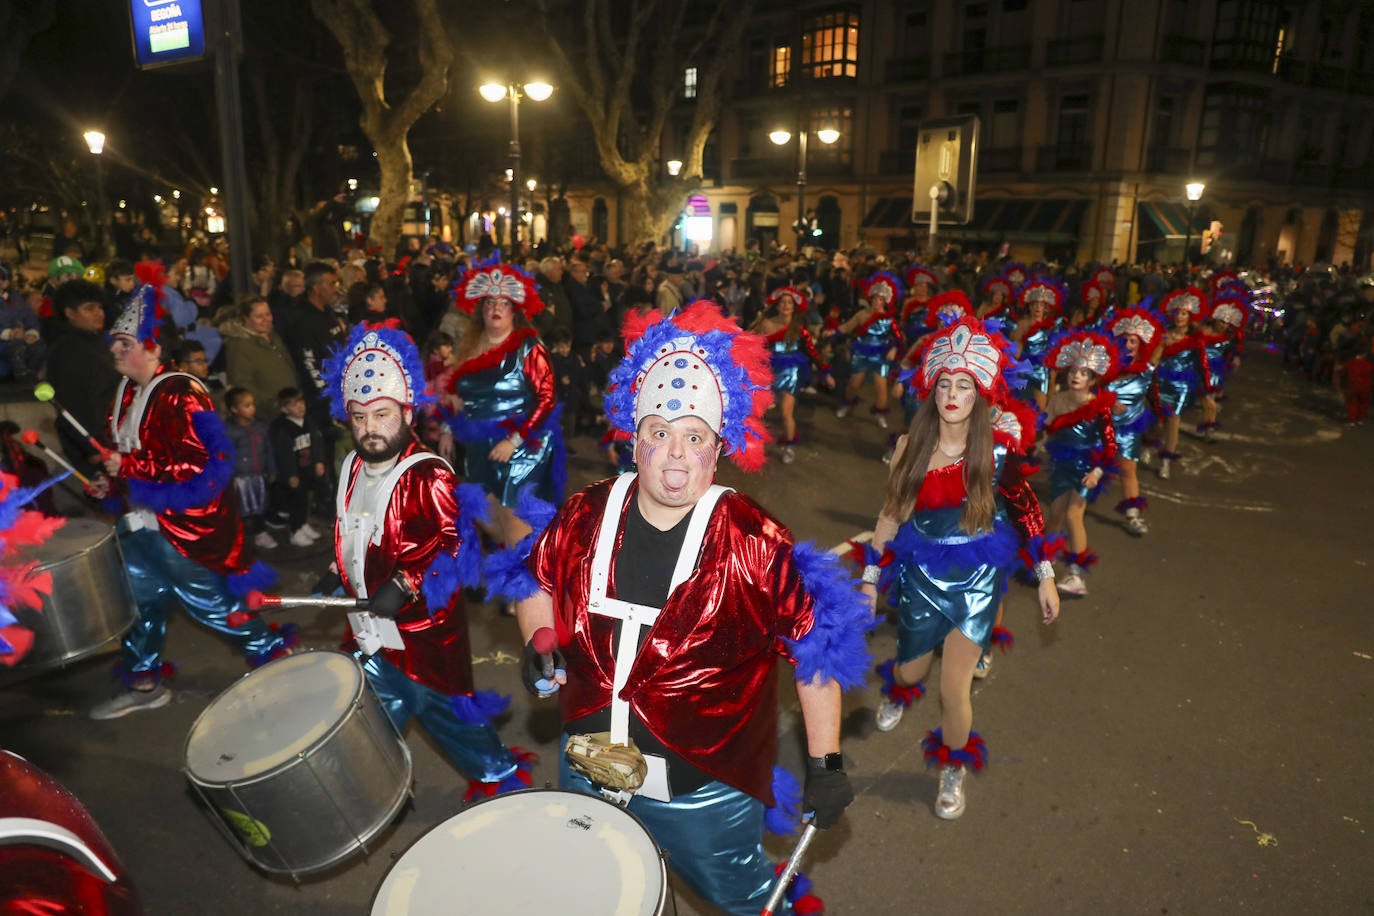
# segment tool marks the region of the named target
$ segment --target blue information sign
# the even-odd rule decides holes
[[[204,53],[204,26],[201,0],[130,0],[131,21],[136,62],[141,69],[201,58]]]

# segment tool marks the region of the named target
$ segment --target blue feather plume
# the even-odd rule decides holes
[[[765,827],[768,832],[777,835],[788,835],[796,833],[800,820],[801,812],[802,788],[796,777],[786,768],[774,765],[772,772],[772,790],[775,801],[774,805],[765,809]]]
[[[484,559],[482,571],[489,598],[496,598],[508,601],[522,601],[536,594],[540,588],[538,580],[529,572],[526,563],[537,536],[531,533],[511,547],[494,551]]]
[[[204,468],[188,480],[179,482],[162,482],[128,479],[129,499],[135,504],[158,513],[166,511],[178,512],[205,506],[220,495],[233,476],[233,446],[218,415],[209,409],[193,413],[191,420],[194,432],[207,451],[208,460]]]
[[[343,347],[334,347],[324,361],[322,374],[325,382],[325,395],[329,400],[331,416],[342,422],[348,422],[347,408],[342,391],[342,384],[346,368],[353,352],[367,334],[375,332],[380,340],[400,357],[401,367],[407,378],[407,386],[412,396],[412,406],[417,407],[435,402],[436,398],[427,391],[424,370],[417,347],[408,334],[398,328],[381,325],[368,326],[366,322],[360,322],[353,328]]]
[[[871,611],[868,601],[859,590],[857,581],[851,577],[836,556],[819,548],[812,542],[803,542],[793,546],[793,561],[805,588],[813,602],[813,627],[799,640],[784,639],[796,664],[796,681],[804,683],[834,679],[846,690],[863,686],[866,674],[872,663],[865,636],[879,622]]]
[[[888,545],[895,558],[894,566],[916,564],[926,568],[936,577],[946,578],[955,570],[991,566],[1004,570],[1014,564],[1019,544],[1019,537],[1014,527],[1004,520],[999,519],[994,522],[993,532],[972,537],[962,537],[943,542],[924,537],[911,525],[903,525]]]
[[[264,590],[273,586],[278,580],[278,573],[260,560],[254,562],[248,570],[227,576],[226,580],[229,590],[235,595],[241,598],[246,596],[250,592],[256,590]]]
[[[449,701],[451,709],[457,719],[467,725],[478,726],[490,725],[492,719],[504,712],[510,704],[510,697],[492,691],[478,690],[470,694],[462,694],[451,697]]]

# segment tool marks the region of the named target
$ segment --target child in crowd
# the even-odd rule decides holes
[[[580,427],[579,419],[588,402],[588,374],[586,365],[580,356],[572,352],[571,335],[566,329],[556,328],[549,333],[547,342],[556,382],[556,396],[563,409],[561,421],[565,439],[570,438],[578,432]]]
[[[227,394],[222,383],[209,373],[209,362],[204,345],[196,340],[186,339],[174,348],[172,354],[173,369],[193,376],[201,381],[209,394],[217,412],[222,416],[226,416]]]
[[[291,531],[290,544],[302,547],[312,545],[320,536],[320,532],[309,525],[310,495],[317,481],[324,477],[326,469],[320,458],[324,445],[321,433],[307,415],[305,398],[299,389],[289,386],[278,393],[278,404],[281,414],[270,425],[268,432],[275,463],[278,470],[277,482],[273,492],[273,515],[279,522],[284,521]]]
[[[1344,394],[1347,413],[1347,426],[1358,426],[1364,423],[1370,406],[1371,396],[1374,391],[1374,359],[1371,359],[1370,342],[1369,338],[1360,338],[1358,348],[1352,357],[1336,369],[1339,377]]]
[[[0,379],[12,378],[20,382],[32,381],[46,361],[46,346],[40,337],[37,309],[33,305],[26,291],[9,288],[12,281],[10,269],[0,263]]]
[[[254,544],[261,549],[270,549],[277,546],[275,539],[263,528],[267,507],[268,485],[276,479],[276,468],[273,454],[269,446],[267,425],[256,418],[256,407],[254,395],[246,389],[234,386],[225,393],[225,404],[230,420],[226,425],[226,432],[234,448],[234,484],[239,497],[245,533],[254,532]]]
[[[461,467],[461,457],[458,453],[451,428],[444,418],[439,405],[432,405],[417,412],[415,420],[418,435],[425,446],[451,462],[456,467]],[[421,351],[426,383],[432,393],[445,388],[444,376],[456,363],[454,356],[455,341],[453,336],[445,331],[435,330],[427,337]]]

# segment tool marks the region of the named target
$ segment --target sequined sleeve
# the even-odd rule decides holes
[[[1040,504],[1028,481],[1019,472],[1017,465],[1013,461],[1005,468],[998,484],[999,493],[1005,501],[1010,519],[1025,542],[1045,534],[1045,523]]]
[[[808,330],[804,327],[800,329],[800,340],[807,353],[820,372],[827,373],[831,371],[830,366],[823,361]]]
[[[533,390],[536,400],[534,408],[519,429],[521,436],[527,439],[532,439],[548,418],[556,406],[555,385],[555,374],[547,351],[542,344],[534,344],[525,355],[522,368],[525,376]]]

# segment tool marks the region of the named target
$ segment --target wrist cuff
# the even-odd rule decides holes
[[[1054,568],[1051,562],[1047,560],[1043,560],[1036,563],[1034,569],[1037,581],[1042,581],[1055,578]]]

